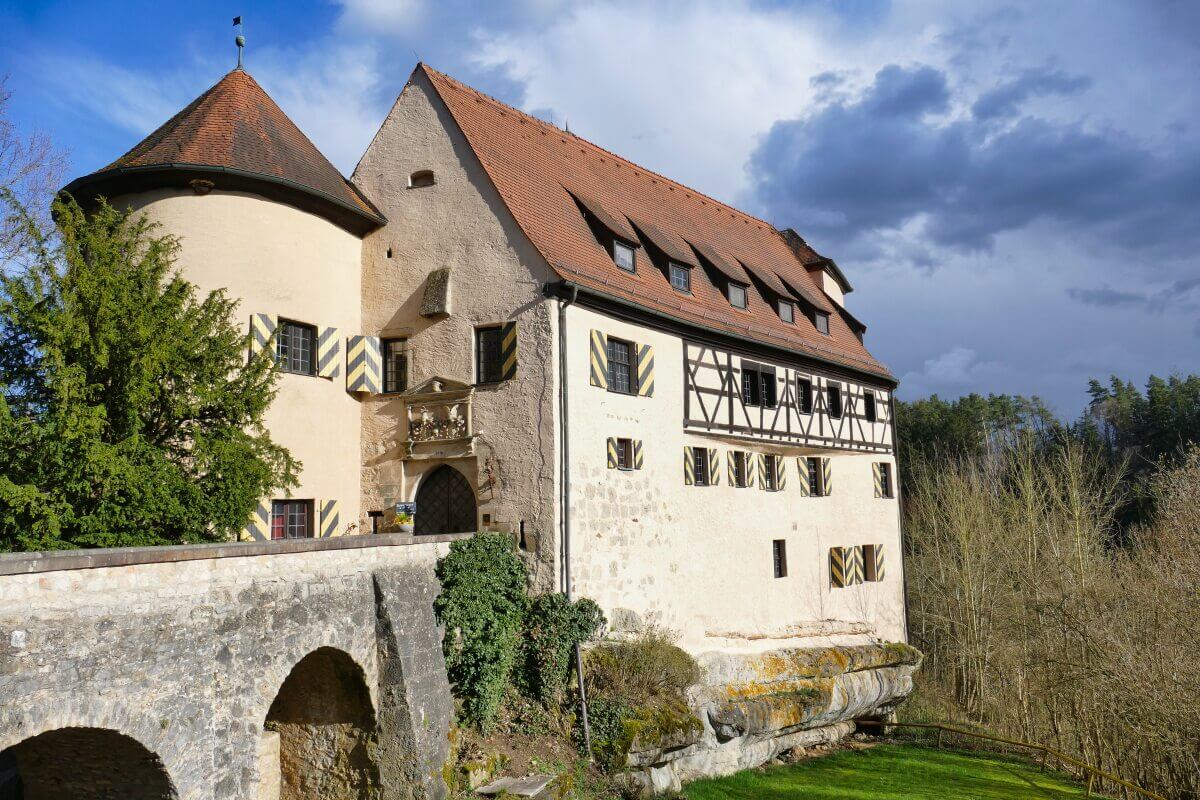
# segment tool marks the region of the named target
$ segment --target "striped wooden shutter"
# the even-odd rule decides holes
[[[746,479],[747,487],[754,487],[756,483],[756,469],[755,460],[758,456],[748,451],[745,454],[745,461]]]
[[[615,437],[609,437],[607,440],[607,468],[612,469],[617,468],[618,464],[617,441]]]
[[[684,450],[684,457],[685,461],[684,468],[684,479],[686,485],[694,485],[695,481],[694,474],[694,467],[693,448],[685,445]]]
[[[514,378],[516,374],[518,361],[517,352],[517,324],[514,320],[501,324],[501,363],[502,367],[501,380],[508,380]]]
[[[882,481],[882,465],[879,463],[872,463],[872,470],[874,485],[874,498],[883,498],[884,496]]]
[[[270,539],[270,526],[271,506],[270,501],[259,501],[239,538],[244,541],[249,540],[255,540],[262,541]]]
[[[884,580],[885,574],[884,552],[882,543],[874,545],[875,571],[875,577],[876,581],[880,581]]]
[[[756,463],[755,470],[758,475],[758,482],[760,490],[766,490],[769,488],[766,478],[766,460],[764,454],[755,454],[755,459]]]
[[[652,397],[654,393],[654,386],[655,380],[653,347],[649,345],[639,345],[637,352],[637,366],[638,396]]]
[[[849,552],[848,577],[847,583],[859,584],[864,582],[864,573],[863,550],[861,546],[855,546],[851,548],[847,548]]]
[[[607,390],[608,381],[607,337],[602,331],[592,329],[590,333],[590,384]]]
[[[642,470],[644,465],[643,448],[643,444],[642,440],[632,440],[633,452],[633,469],[638,470]]]
[[[796,461],[798,476],[798,484],[801,495],[806,497],[811,495],[812,489],[809,478],[808,465],[807,457],[798,457]]]
[[[847,585],[846,549],[839,547],[833,547],[829,549],[829,569],[830,583],[833,588],[841,588]]]
[[[250,315],[250,329],[251,333],[249,347],[249,355],[253,357],[272,345],[277,326],[277,317],[270,314],[256,313]]]
[[[321,327],[319,330],[317,346],[317,376],[334,379],[340,375],[341,363],[341,353],[340,330],[335,327]]]
[[[714,486],[719,485],[720,479],[719,460],[718,449],[708,449],[709,486]]]
[[[318,534],[320,538],[326,538],[339,536],[340,501],[334,499],[316,500],[318,509],[319,521]]]
[[[347,391],[356,392],[379,393],[381,389],[381,370],[380,341],[379,337],[363,336],[350,336],[347,342],[347,370],[346,375]]]
[[[778,456],[774,459],[776,472],[776,484],[777,490],[781,491],[786,488],[786,481],[785,458]]]
[[[729,450],[727,453],[727,471],[728,485],[732,486],[736,486],[735,453],[737,451]]]
[[[822,496],[830,496],[832,492],[832,482],[831,461],[830,457],[821,459],[822,479]]]

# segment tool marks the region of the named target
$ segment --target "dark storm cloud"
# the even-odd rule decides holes
[[[1086,305],[1108,308],[1138,308],[1159,314],[1171,309],[1195,310],[1200,302],[1200,277],[1175,281],[1161,290],[1139,292],[1115,290],[1107,286],[1098,289],[1068,288],[1066,293],[1071,299]]]
[[[951,96],[945,74],[929,66],[904,67],[889,65],[876,74],[873,84],[855,100],[835,99],[811,116],[775,123],[749,159],[754,198],[770,219],[795,221],[824,240],[845,243],[867,233],[893,231],[918,218],[925,220],[924,238],[928,243],[966,251],[990,250],[997,234],[1047,220],[1090,234],[1094,243],[1143,250],[1143,255],[1175,256],[1187,253],[1200,242],[1196,220],[1200,207],[1200,148],[1158,153],[1119,132],[1016,115],[1022,101],[1038,94],[1082,91],[1085,80],[1051,72],[1029,72],[978,97],[975,117],[945,119]],[[996,117],[1007,116],[1009,123],[997,128]]]
[[[1056,70],[1034,69],[1026,71],[1016,78],[1000,84],[979,96],[972,106],[972,113],[978,119],[990,119],[1015,115],[1026,100],[1033,97],[1053,95],[1072,95],[1087,89],[1091,84],[1091,80],[1083,76],[1072,76]]]

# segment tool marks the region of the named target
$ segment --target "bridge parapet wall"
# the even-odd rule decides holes
[[[59,729],[102,729],[130,737],[158,758],[179,798],[260,798],[260,762],[268,713],[294,666],[322,647],[343,653],[361,670],[375,723],[372,777],[383,785],[383,797],[440,797],[444,792],[440,777],[452,708],[431,602],[438,591],[432,568],[453,537],[413,538],[388,535],[321,540],[0,556],[0,752],[26,741]],[[62,753],[62,770],[71,771],[71,753]]]

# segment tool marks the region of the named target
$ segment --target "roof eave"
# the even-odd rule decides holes
[[[157,188],[187,188],[193,180],[213,178],[216,190],[250,191],[318,215],[360,237],[386,224],[387,219],[348,181],[347,188],[356,193],[371,210],[364,209],[321,191],[286,178],[225,166],[184,162],[140,166],[120,167],[99,171],[73,180],[59,192],[72,195],[80,204],[89,205],[99,196],[109,197]]]

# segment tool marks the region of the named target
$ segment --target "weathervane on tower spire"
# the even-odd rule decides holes
[[[237,16],[233,18],[233,24],[237,30],[237,34],[235,38],[235,43],[238,49],[238,56],[237,69],[241,70],[243,66],[243,53],[245,45],[245,38],[243,34],[242,16]]]

